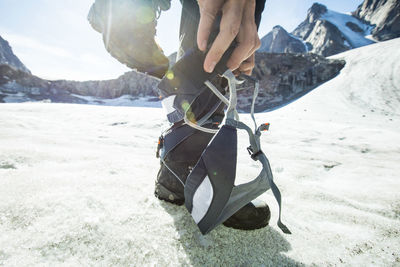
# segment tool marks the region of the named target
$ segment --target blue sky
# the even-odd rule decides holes
[[[110,56],[104,49],[101,36],[91,28],[86,18],[89,9],[94,0],[0,0],[0,35],[10,43],[15,53],[34,74],[40,77],[50,79],[68,79],[83,80],[116,78],[128,69]],[[315,1],[303,0],[268,0],[259,31],[261,37],[267,33],[276,25],[280,25],[289,31],[293,30],[299,23],[305,19],[307,11]],[[172,8],[161,16],[159,23],[157,37],[161,46],[167,55],[177,50],[180,12],[180,4],[178,0],[173,0]],[[324,4],[330,9],[340,12],[347,13],[355,10],[362,0],[321,0],[317,2]]]

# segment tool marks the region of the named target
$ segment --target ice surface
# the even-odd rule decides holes
[[[283,235],[276,226],[277,206],[270,191],[260,197],[269,203],[272,213],[270,227],[254,231],[239,231],[219,226],[207,236],[202,236],[184,207],[178,207],[159,201],[153,196],[154,182],[159,163],[154,154],[160,129],[167,125],[161,108],[153,108],[40,103],[0,104],[0,265],[12,266],[280,266],[316,265],[321,266],[395,266],[400,264],[399,246],[400,216],[399,172],[400,152],[400,64],[400,38],[350,51],[336,56],[347,60],[347,64],[340,75],[284,108],[268,113],[257,114],[258,122],[271,122],[271,130],[262,137],[263,148],[271,163],[276,181],[283,194],[283,220],[291,228],[292,235]],[[240,131],[238,174],[241,182],[254,178],[259,172],[258,165],[246,155],[247,137]],[[249,115],[240,115],[245,121],[250,122]]]

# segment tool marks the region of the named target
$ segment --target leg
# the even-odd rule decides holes
[[[89,11],[88,18],[91,25],[95,30],[102,34],[105,47],[108,52],[115,58],[130,68],[149,74],[158,78],[162,78],[168,69],[168,59],[155,41],[154,37],[156,33],[157,16],[161,11],[169,9],[170,4],[170,0],[96,0]]]
[[[160,169],[157,176],[155,194],[158,198],[181,206],[184,202],[183,185],[192,167],[196,164],[202,153],[214,135],[196,130],[180,121],[174,124],[163,137],[164,152],[161,156],[162,160]],[[182,14],[180,32],[180,47],[177,58],[179,60],[188,51],[197,46],[196,41],[196,33],[200,15],[199,12],[197,2],[193,0],[181,0],[182,4]],[[227,226],[239,229],[256,229],[267,225],[270,218],[270,214],[268,206],[262,204],[257,207],[253,204],[249,203],[224,223]],[[197,104],[203,107],[211,107],[219,101],[215,96],[207,91],[207,94],[200,95],[193,105]],[[218,124],[223,120],[225,106],[222,104],[211,117],[211,122],[204,127],[213,128],[218,128]],[[257,1],[258,11],[255,15],[256,22],[259,23],[264,5],[264,1]],[[222,92],[225,85],[225,80],[219,78],[213,81]],[[204,112],[208,112],[208,108],[204,108]]]

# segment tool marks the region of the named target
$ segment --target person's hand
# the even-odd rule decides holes
[[[235,70],[232,72],[237,76],[240,74],[245,74],[250,76],[255,66],[255,53],[253,53],[250,57],[243,61],[239,67]]]
[[[219,34],[218,34],[206,56],[203,67],[206,72],[212,72],[219,61],[234,39],[238,44],[227,63],[227,67],[231,70],[236,72],[244,73],[250,75],[254,66],[254,53],[260,46],[260,40],[258,35],[254,17],[255,11],[255,0],[198,0],[200,11],[200,19],[197,36],[197,43],[200,50],[204,52],[207,48],[208,39],[215,19],[221,10],[222,15]]]

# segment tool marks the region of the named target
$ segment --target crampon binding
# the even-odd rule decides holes
[[[273,179],[271,168],[266,155],[262,152],[260,142],[261,132],[269,129],[269,123],[257,126],[254,115],[254,107],[259,88],[258,80],[242,74],[237,79],[232,72],[225,67],[228,52],[216,67],[214,72],[210,74],[203,71],[202,67],[190,62],[204,62],[204,55],[199,50],[188,53],[171,69],[172,75],[164,77],[159,86],[163,99],[163,106],[167,109],[169,122],[173,123],[183,120],[188,125],[195,129],[210,133],[215,134],[184,183],[185,206],[198,226],[202,234],[206,234],[222,223],[244,206],[271,188],[279,207],[278,227],[286,234],[291,234],[290,230],[281,222],[281,194]],[[250,145],[248,150],[252,159],[261,162],[262,169],[257,177],[253,181],[235,186],[237,155],[237,129],[244,130],[248,133]],[[251,109],[251,117],[254,122],[254,130],[240,121],[237,109],[237,86],[246,80],[254,84],[254,91]],[[209,118],[221,103],[227,104],[226,117],[219,129],[202,127],[210,122]],[[217,104],[205,111],[199,104],[193,104],[200,95],[205,93],[214,94],[219,100]],[[211,80],[218,75],[224,77],[228,82],[229,98],[225,97],[224,92],[214,86]],[[169,148],[162,148],[160,158],[163,159],[163,154],[168,153]]]

